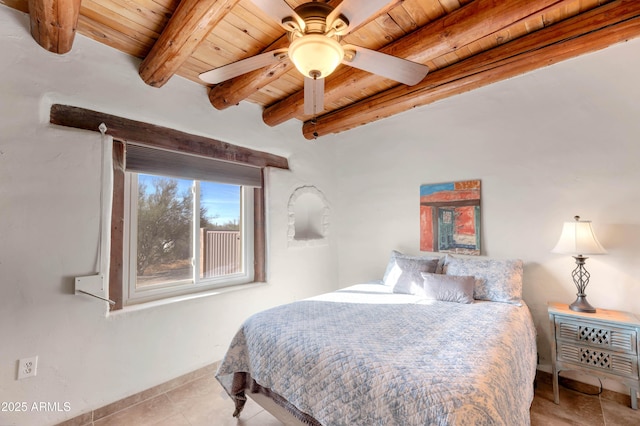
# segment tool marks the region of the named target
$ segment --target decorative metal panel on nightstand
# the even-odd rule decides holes
[[[640,319],[631,313],[619,311],[600,309],[595,313],[576,312],[569,309],[567,304],[549,303],[548,308],[552,337],[552,354],[554,401],[559,405],[558,373],[563,370],[578,370],[594,375],[619,381],[630,387],[631,407],[637,409],[637,393],[640,388],[639,366],[640,362]]]

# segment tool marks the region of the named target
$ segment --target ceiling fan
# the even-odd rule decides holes
[[[429,71],[428,66],[359,46],[339,43],[342,38],[376,12],[388,4],[390,0],[344,0],[335,8],[325,3],[313,1],[302,4],[293,9],[283,0],[249,0],[277,22],[287,31],[290,42],[289,47],[262,53],[200,74],[200,79],[211,84],[217,84],[243,74],[290,58],[298,70],[304,77],[304,113],[313,116],[324,110],[324,80],[341,63],[408,85],[414,85],[421,81]]]

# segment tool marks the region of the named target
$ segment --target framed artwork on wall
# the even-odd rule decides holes
[[[420,185],[420,251],[455,253],[470,255],[480,255],[480,180],[465,181]]]

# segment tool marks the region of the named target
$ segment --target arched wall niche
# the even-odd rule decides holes
[[[312,185],[306,185],[295,189],[289,199],[288,208],[288,246],[293,247],[301,247],[328,244],[327,240],[329,225],[329,209],[327,200],[322,192]]]

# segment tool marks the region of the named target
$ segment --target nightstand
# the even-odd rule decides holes
[[[595,313],[583,313],[570,310],[567,304],[550,302],[548,306],[552,339],[551,345],[552,355],[554,402],[559,405],[558,373],[563,370],[578,370],[593,375],[618,381],[630,387],[631,408],[637,409],[637,392],[640,388],[639,366],[640,362],[640,319],[631,313],[619,311],[600,309]]]

